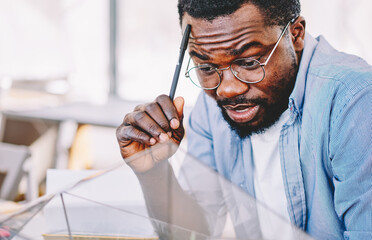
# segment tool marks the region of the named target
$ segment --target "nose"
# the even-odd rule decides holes
[[[249,84],[243,82],[236,78],[234,75],[229,68],[229,69],[223,69],[223,71],[220,71],[221,78],[221,82],[219,86],[216,91],[217,96],[225,98],[231,98],[242,94],[247,92],[249,89]]]

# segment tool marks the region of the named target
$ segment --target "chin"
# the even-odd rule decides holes
[[[276,111],[271,109],[270,110],[264,107],[263,106],[264,110],[262,116],[260,119],[247,122],[243,123],[239,122],[236,122],[231,119],[223,108],[220,108],[221,110],[222,115],[227,123],[229,124],[230,129],[236,133],[241,139],[244,139],[251,136],[253,134],[261,134],[263,133],[269,128],[277,122],[281,115],[285,110],[286,109],[278,109],[277,107]]]
[[[225,117],[224,115],[224,119],[228,122],[230,129],[236,133],[239,137],[243,139],[249,137],[253,134],[261,134],[265,132],[268,128],[274,124],[275,124],[276,121],[270,124],[266,124],[262,122],[258,122],[257,124],[247,123],[239,123],[235,122],[232,120],[227,116]]]

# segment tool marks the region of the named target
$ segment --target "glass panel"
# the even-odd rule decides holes
[[[165,160],[168,155],[173,155],[178,148],[169,142],[140,153],[127,160],[127,164],[137,164],[137,170],[145,169],[140,166],[153,166],[145,172],[135,174],[129,170],[125,163],[111,169],[103,171],[99,171],[56,193],[39,199],[19,212],[0,220],[1,226],[9,228],[11,233],[10,237],[0,237],[0,239],[43,239],[48,240],[71,239],[272,239],[311,239],[309,236],[277,215],[236,186],[180,149],[169,161]],[[153,164],[147,165],[149,161]]]

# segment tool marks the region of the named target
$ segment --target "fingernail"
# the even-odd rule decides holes
[[[171,138],[172,136],[172,132],[167,132],[168,137]]]
[[[151,138],[150,141],[150,145],[154,145],[156,143],[156,139],[155,138]]]
[[[179,127],[179,121],[176,119],[172,119],[170,123],[171,128],[174,129],[178,129]]]
[[[160,142],[164,142],[168,140],[169,140],[169,138],[167,134],[163,133],[162,132],[159,136]]]

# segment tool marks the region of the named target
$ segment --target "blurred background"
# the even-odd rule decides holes
[[[149,1],[145,0],[0,0],[0,94],[1,124],[0,135],[2,143],[27,147],[28,152],[23,156],[18,169],[22,174],[19,188],[16,195],[19,200],[32,199],[44,193],[45,173],[47,168],[76,169],[99,169],[109,167],[122,161],[116,141],[115,130],[126,113],[132,110],[137,103],[151,101],[159,94],[168,93],[179,51],[179,46],[182,35],[179,25],[176,0]],[[307,31],[314,36],[323,35],[336,48],[342,51],[358,55],[372,64],[372,47],[370,43],[372,31],[368,24],[372,22],[372,2],[368,0],[302,0],[302,14],[307,20]],[[192,107],[200,91],[181,76],[176,95],[184,95],[188,109]],[[1,198],[16,200],[12,194],[7,196],[2,192]],[[0,158],[6,159],[11,155],[3,153]],[[4,176],[9,175],[10,170],[4,169]]]

